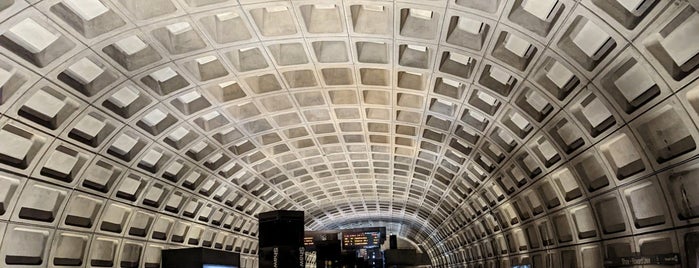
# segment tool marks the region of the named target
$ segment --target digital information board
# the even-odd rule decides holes
[[[305,236],[304,239],[304,246],[308,248],[309,247],[313,247],[314,245],[314,237],[312,236]]]
[[[647,256],[635,256],[629,257],[609,258],[605,260],[605,267],[625,267],[641,265],[663,265],[672,266],[681,264],[680,260],[681,258],[679,254],[675,253],[670,253],[668,254],[663,254]]]
[[[350,232],[343,231],[342,236],[342,244],[344,249],[359,249],[366,248],[377,247],[381,245],[381,233],[378,231],[351,232]]]

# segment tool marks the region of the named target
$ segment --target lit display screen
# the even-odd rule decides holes
[[[348,249],[359,249],[363,248],[379,246],[380,244],[380,236],[381,236],[380,232],[343,232],[342,237],[343,248]]]
[[[205,264],[204,263],[203,268],[238,268],[235,266],[223,265],[211,264]]]
[[[314,237],[312,236],[306,236],[308,237],[304,237],[304,246],[314,246]]]

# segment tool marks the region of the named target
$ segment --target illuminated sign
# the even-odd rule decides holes
[[[211,264],[203,264],[203,268],[236,268],[236,266],[223,265]]]
[[[380,240],[381,234],[378,232],[367,231],[365,232],[342,232],[342,244],[344,249],[358,249],[370,247],[375,247],[381,244]]]
[[[668,254],[664,254],[645,256],[636,256],[613,258],[609,258],[605,260],[605,267],[623,267],[641,265],[677,265],[681,264],[680,259],[680,255],[676,253],[670,253]]]
[[[304,237],[304,246],[308,247],[309,246],[314,246],[314,237],[312,236],[308,236]]]

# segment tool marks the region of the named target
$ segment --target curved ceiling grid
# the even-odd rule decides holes
[[[666,207],[664,223],[632,227],[636,212],[622,191],[671,194],[672,188],[660,187],[655,174],[696,156],[696,91],[690,84],[697,77],[696,44],[686,36],[697,36],[697,8],[683,1],[546,0],[352,1],[154,0],[0,0],[0,86],[2,169],[22,176],[7,176],[16,209],[0,218],[11,222],[3,229],[42,222],[55,227],[58,221],[22,216],[23,201],[39,190],[58,196],[52,214],[69,213],[78,198],[92,198],[99,206],[183,218],[189,227],[209,231],[231,229],[220,224],[226,215],[247,220],[247,234],[239,233],[242,245],[255,248],[251,215],[271,209],[305,209],[309,228],[320,229],[361,218],[380,216],[407,223],[402,236],[423,240],[439,266],[489,258],[485,248],[536,222],[554,225],[559,236],[565,226],[587,234],[543,246],[564,246],[673,226]],[[604,222],[599,206],[611,203],[629,215]],[[506,254],[536,249],[530,242],[514,239],[507,244],[520,243]],[[214,211],[221,221],[211,222]]]
[[[415,222],[409,219],[401,219],[385,215],[371,215],[365,216],[348,218],[334,222],[328,226],[329,229],[336,230],[359,228],[370,226],[377,226],[386,227],[387,231],[387,234],[393,234],[398,235],[417,245],[421,241],[427,241],[428,238],[419,232],[424,223]]]

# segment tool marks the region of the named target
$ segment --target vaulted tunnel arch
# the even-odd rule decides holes
[[[241,252],[246,267],[256,267],[257,231],[255,214],[273,209],[306,210],[306,228],[315,230],[385,223],[426,250],[435,267],[505,267],[529,263],[535,267],[602,267],[605,260],[680,253],[682,267],[697,266],[689,252],[697,245],[697,149],[699,114],[698,52],[699,18],[697,1],[667,0],[329,0],[325,1],[195,0],[0,0],[0,267],[125,263],[143,267],[158,266],[161,249],[198,246]]]

